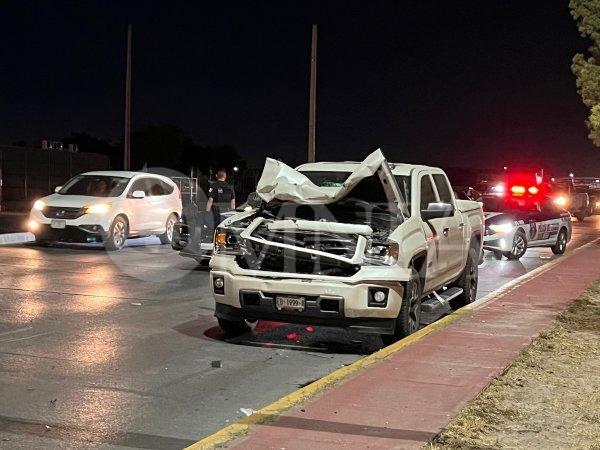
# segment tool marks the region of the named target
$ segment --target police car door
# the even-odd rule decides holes
[[[550,198],[546,197],[540,201],[539,207],[538,220],[536,224],[536,232],[534,242],[532,242],[533,245],[540,246],[554,244],[556,241],[563,219],[561,215],[562,211],[554,204]]]

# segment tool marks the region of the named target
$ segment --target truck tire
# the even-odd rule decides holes
[[[518,260],[524,255],[527,250],[527,239],[524,232],[519,229],[515,234],[513,241],[511,250],[507,252],[502,252],[506,257],[511,260]]]
[[[252,321],[250,320],[246,320],[234,321],[221,318],[217,318],[220,328],[224,331],[226,335],[233,336],[238,336],[250,332],[255,328],[258,321],[256,320]]]
[[[389,345],[417,331],[420,325],[422,289],[421,280],[417,271],[411,266],[411,274],[410,278],[406,283],[400,311],[399,315],[396,320],[394,334],[390,335],[386,334],[381,335],[382,340],[385,345]]]
[[[465,267],[458,280],[452,284],[454,286],[463,289],[463,292],[458,296],[450,300],[449,304],[452,309],[455,310],[473,302],[476,298],[478,281],[478,274],[477,253],[475,249],[471,247],[466,262]]]
[[[551,247],[551,249],[554,254],[561,255],[565,253],[567,244],[567,233],[565,229],[563,227],[559,233],[555,245]]]

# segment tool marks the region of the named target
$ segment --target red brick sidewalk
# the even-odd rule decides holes
[[[600,275],[600,244],[596,242],[565,258],[558,264],[510,291],[475,307],[471,312],[442,329],[435,331],[337,386],[324,392],[300,406],[296,406],[269,423],[253,426],[249,433],[227,446],[242,449],[319,449],[338,448],[401,449],[421,447],[432,438],[474,397],[497,375],[544,329],[549,327],[555,316]]]

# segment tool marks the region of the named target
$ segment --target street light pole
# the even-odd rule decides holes
[[[315,146],[316,134],[316,80],[317,58],[317,25],[312,25],[311,59],[310,78],[309,122],[308,139],[308,162],[315,162],[316,154]]]
[[[124,133],[124,170],[130,170],[130,143],[131,121],[131,64],[132,30],[132,25],[129,23],[127,30],[127,49],[126,72],[125,106]]]

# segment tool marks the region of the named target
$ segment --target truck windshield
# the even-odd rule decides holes
[[[320,171],[307,171],[305,172],[300,172],[304,175],[314,184],[319,187],[341,187],[351,173],[351,172]]]
[[[75,195],[97,197],[116,197],[122,194],[131,178],[100,175],[78,175],[67,182],[60,190],[57,194],[66,195]]]
[[[348,177],[351,172],[329,171],[308,171],[304,172],[300,172],[304,175],[318,187],[341,187]],[[406,175],[394,175],[394,176],[403,198],[406,202],[410,212],[410,205],[411,201],[410,192],[410,176]]]

